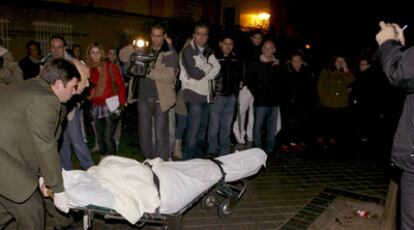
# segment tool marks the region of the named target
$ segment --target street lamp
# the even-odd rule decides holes
[[[269,13],[262,12],[261,14],[260,12],[257,16],[257,18],[261,21],[265,21],[269,20],[270,16],[270,15]]]
[[[256,15],[256,27],[257,27],[263,30],[268,30],[269,24],[269,20],[271,15],[270,14],[265,12],[262,12]]]

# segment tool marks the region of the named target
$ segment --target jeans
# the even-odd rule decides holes
[[[95,164],[92,159],[91,154],[84,140],[81,124],[81,118],[82,110],[76,107],[74,109],[74,115],[73,119],[68,122],[63,134],[63,138],[62,145],[60,149],[60,158],[62,166],[66,170],[72,170],[72,162],[71,158],[72,152],[71,145],[73,150],[80,162],[80,167],[85,170]]]
[[[208,122],[208,114],[209,104],[206,102],[197,102],[195,103],[186,103],[188,115],[187,122],[187,131],[184,151],[183,156],[183,160],[191,159],[193,158],[202,157],[202,149],[205,144],[205,138],[206,130]]]
[[[102,156],[111,155],[116,155],[116,147],[114,137],[117,125],[120,119],[120,117],[114,118],[109,117],[99,118],[94,118],[94,124],[96,131],[97,135],[96,137],[98,141],[99,149],[100,153]]]
[[[170,154],[174,152],[175,140],[176,119],[175,118],[175,107],[173,107],[168,110],[169,134],[169,148],[168,153]]]
[[[254,118],[253,139],[253,146],[264,149],[266,153],[272,153],[275,146],[276,129],[277,121],[277,112],[280,107],[254,107],[254,114],[255,120]],[[263,148],[262,139],[262,131],[265,124],[266,128],[266,143],[265,148]]]
[[[176,112],[176,124],[175,135],[175,139],[183,139],[184,133],[187,127],[187,117],[189,116],[178,114]]]
[[[165,162],[170,158],[169,145],[169,124],[168,111],[162,112],[160,105],[155,98],[139,98],[138,103],[138,123],[139,129],[138,131],[141,149],[143,156],[147,159],[152,159],[158,157],[162,158]],[[155,140],[152,138],[155,137]]]
[[[230,96],[217,96],[214,101],[210,106],[208,133],[208,145],[209,143],[208,153],[215,155],[218,153],[221,155],[229,154],[230,150],[230,137],[232,121],[234,113],[236,99],[234,95]]]

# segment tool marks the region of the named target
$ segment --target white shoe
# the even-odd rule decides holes
[[[240,144],[246,144],[245,140],[244,139],[240,139],[236,138],[237,143]]]

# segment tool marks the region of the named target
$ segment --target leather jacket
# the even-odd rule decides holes
[[[236,95],[240,89],[242,78],[242,65],[240,61],[236,56],[231,54],[228,56],[223,56],[223,53],[216,56],[219,62],[220,62],[221,68],[220,72],[215,79],[215,85],[214,96],[227,96]]]

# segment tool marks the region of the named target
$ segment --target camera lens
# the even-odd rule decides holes
[[[135,76],[139,76],[141,77],[146,75],[146,71],[145,64],[141,62],[133,62],[128,70],[128,73],[131,75]]]

